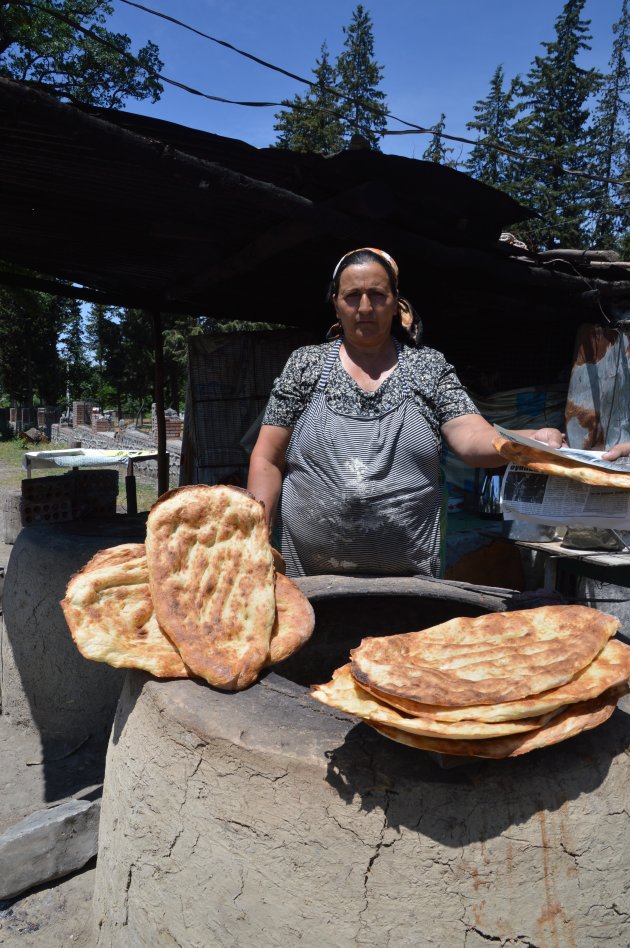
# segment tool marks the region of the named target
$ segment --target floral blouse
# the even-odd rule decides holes
[[[480,413],[463,387],[454,370],[441,353],[428,347],[416,349],[401,345],[398,366],[374,392],[367,392],[360,388],[342,366],[340,359],[336,359],[331,370],[326,390],[327,403],[332,410],[343,414],[364,417],[375,417],[398,405],[404,397],[402,370],[406,373],[407,384],[412,396],[439,440],[442,424],[462,415]],[[291,354],[281,374],[275,381],[262,424],[293,428],[312,398],[328,352],[335,342],[299,348]]]

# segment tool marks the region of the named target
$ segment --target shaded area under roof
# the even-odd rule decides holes
[[[393,254],[400,266],[401,290],[423,314],[426,343],[444,352],[473,390],[481,393],[550,383],[569,370],[576,327],[582,322],[616,321],[630,311],[630,268],[610,253],[554,252],[535,254],[497,241],[502,231],[534,215],[506,195],[456,171],[431,163],[365,150],[350,150],[328,158],[273,149],[257,149],[245,143],[130,113],[70,106],[24,84],[0,78],[0,257],[14,272],[0,271],[0,283],[60,292],[59,281],[66,281],[60,294],[151,310],[155,329],[160,311],[199,313],[221,320],[244,319],[309,329],[322,339],[333,318],[324,293],[338,257],[355,246],[379,246]],[[16,266],[49,276],[48,284],[16,270]]]
[[[257,149],[239,141],[124,112],[75,108],[26,85],[0,78],[0,178],[2,209],[0,220],[0,258],[6,262],[98,290],[112,303],[217,315],[217,299],[225,309],[235,282],[254,272],[283,271],[288,261],[310,261],[300,285],[306,293],[316,293],[319,307],[325,278],[340,253],[355,245],[384,244],[392,253],[423,260],[424,265],[446,265],[454,252],[475,267],[477,253],[492,250],[502,229],[533,214],[504,194],[451,169],[431,163],[365,150],[347,151],[329,158],[274,149]],[[249,317],[284,322],[287,314],[259,311]],[[508,267],[515,265],[497,253],[497,261]]]

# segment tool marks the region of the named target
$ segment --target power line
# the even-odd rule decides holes
[[[120,0],[120,2],[172,23],[226,48],[265,67],[309,86],[316,87],[318,83],[298,75],[239,48],[225,40],[219,39],[184,22],[133,0]],[[630,180],[615,179],[561,166],[556,160],[519,152],[486,139],[476,140],[441,132],[439,137],[455,142],[490,148],[515,158],[526,161],[537,161],[558,167],[561,172],[609,184],[626,185],[630,184]],[[366,110],[406,125],[406,130],[385,130],[382,135],[429,134],[434,134],[434,129],[424,127],[373,107],[365,106]],[[351,97],[335,86],[321,86],[322,90],[348,101],[352,101]],[[317,111],[316,107],[310,111]]]
[[[630,185],[630,179],[615,179],[575,169],[570,169],[559,164],[556,159],[518,152],[503,145],[498,144],[487,139],[473,140],[440,132],[439,136],[448,140],[493,149],[507,155],[523,161],[536,161],[556,167],[559,172],[613,185],[626,186]],[[385,130],[382,135],[397,135],[420,134],[416,130],[409,129],[403,130]],[[435,133],[435,130],[422,130]]]
[[[343,120],[360,132],[366,130],[345,115],[336,111],[313,105],[300,105],[286,101],[282,102],[234,100],[210,94],[170,78],[149,67],[128,51],[119,47],[56,9],[26,0],[9,0],[15,5],[30,6],[63,22],[104,46],[131,60],[148,74],[159,80],[189,93],[215,102],[246,107],[276,107],[314,114],[326,114]],[[521,153],[486,139],[474,140],[461,136],[455,136],[442,131],[439,137],[456,142],[490,148],[523,161],[535,161],[556,167],[559,172],[613,185],[626,186],[630,184],[630,179],[616,179],[570,168],[558,164],[555,159]],[[119,1],[170,22],[233,51],[265,67],[285,75],[311,87],[315,87],[319,84],[268,62],[225,41],[212,36],[175,18],[130,0]],[[364,110],[408,126],[402,130],[384,130],[383,135],[422,134],[435,134],[435,129],[425,127],[398,117],[388,112],[366,105]],[[354,100],[337,87],[321,86],[322,90],[348,101]]]
[[[228,104],[249,107],[283,107],[287,103],[268,101],[249,101],[235,100],[210,94],[168,77],[140,61],[135,55],[111,42],[60,11],[28,0],[9,0],[13,5],[27,6],[48,14],[54,18],[72,27],[101,45],[127,58],[148,74],[161,81],[191,94],[224,104]],[[326,114],[339,118],[343,118],[342,114],[335,111],[314,106],[290,105],[297,111]],[[359,131],[363,130],[360,125],[348,120],[350,124]]]

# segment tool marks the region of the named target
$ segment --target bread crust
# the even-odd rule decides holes
[[[369,725],[381,734],[395,741],[415,748],[449,755],[498,759],[516,757],[560,742],[603,724],[613,713],[620,697],[628,693],[628,685],[623,685],[610,689],[596,698],[570,706],[547,724],[538,729],[519,734],[482,740],[459,741],[417,736],[385,725],[370,723]]]
[[[620,626],[618,618],[584,606],[544,606],[535,609],[489,614],[473,618],[457,618],[425,630],[387,637],[366,638],[351,653],[353,676],[360,685],[422,704],[434,704],[451,708],[518,700],[565,684],[590,663]]]
[[[275,579],[276,614],[269,645],[269,655],[266,665],[272,665],[282,661],[289,657],[305,644],[312,634],[315,626],[315,615],[312,605],[293,581],[281,573],[277,573]]]
[[[588,485],[630,490],[630,474],[582,464],[574,459],[553,455],[529,446],[518,444],[502,437],[497,437],[493,442],[493,446],[503,458],[513,464],[525,467],[535,472],[549,475],[565,477]]]
[[[75,644],[85,658],[105,662],[115,667],[139,668],[161,678],[186,678],[192,675],[174,645],[161,629],[155,616],[150,591],[144,544],[122,544],[99,552],[78,572],[71,577],[61,606]]]
[[[630,678],[630,646],[616,639],[607,642],[602,650],[586,668],[576,674],[569,682],[556,688],[518,700],[486,705],[476,705],[460,708],[447,708],[443,706],[418,703],[399,696],[383,692],[371,685],[361,686],[377,700],[386,703],[408,715],[433,716],[437,721],[450,722],[471,719],[488,722],[514,720],[553,712],[564,706],[595,698],[610,688],[622,684]]]
[[[274,570],[263,506],[246,491],[227,485],[192,485],[169,491],[154,504],[148,517],[146,546],[151,592],[158,622],[179,651],[185,663],[197,675],[216,687],[228,690],[239,690],[253,684],[268,658],[270,640],[275,617]]]
[[[351,675],[350,664],[336,670],[332,681],[324,685],[313,686],[310,693],[316,700],[373,724],[385,725],[418,736],[436,737],[449,740],[476,740],[516,734],[539,728],[549,721],[557,712],[546,715],[512,721],[489,722],[472,720],[460,720],[452,722],[440,721],[429,715],[417,715],[410,717],[379,701],[359,686]]]

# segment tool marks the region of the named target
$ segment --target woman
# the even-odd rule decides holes
[[[270,531],[277,515],[281,549],[290,576],[338,573],[353,575],[437,575],[439,569],[440,517],[441,504],[440,461],[441,437],[458,457],[474,467],[497,467],[505,463],[492,446],[495,430],[481,416],[442,354],[419,344],[419,321],[412,308],[398,293],[398,267],[389,254],[371,247],[346,253],[333,273],[331,296],[338,322],[332,329],[333,341],[321,346],[308,346],[294,352],[274,386],[251,459],[248,489],[265,504]],[[522,432],[559,448],[564,436],[554,428]]]

